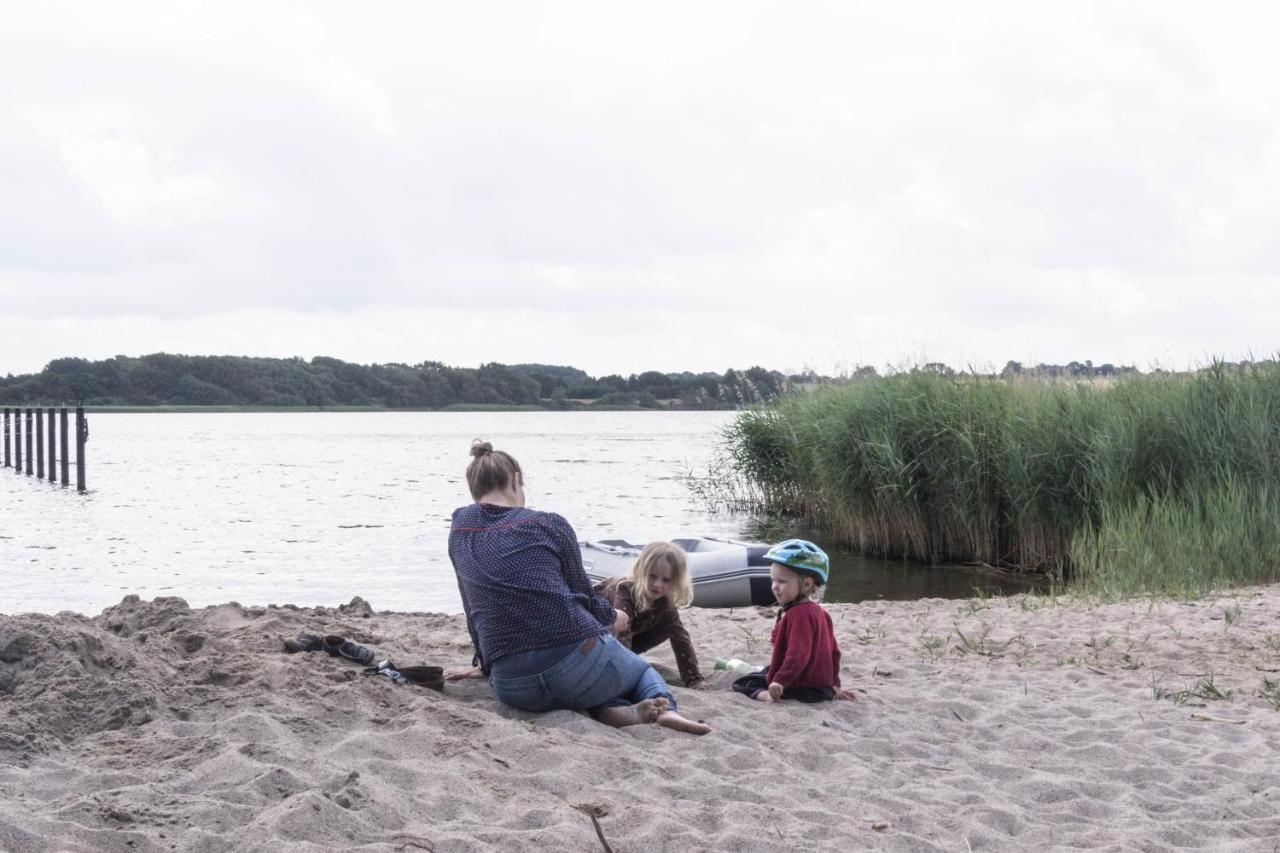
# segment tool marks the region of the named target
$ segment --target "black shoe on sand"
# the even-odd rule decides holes
[[[340,636],[328,635],[323,638],[323,649],[331,656],[342,657],[365,666],[373,665],[375,658],[375,652],[370,648],[355,643]]]

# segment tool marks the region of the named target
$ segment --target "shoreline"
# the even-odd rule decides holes
[[[276,406],[264,405],[166,405],[140,406],[103,404],[99,405],[87,404],[83,406],[86,414],[102,413],[125,414],[172,414],[195,413],[203,414],[278,413],[431,413],[436,414],[479,413],[575,413],[608,412],[643,413],[737,412],[742,410],[729,408],[711,409],[661,406],[653,407],[579,404],[559,407],[531,405],[453,404],[444,408],[367,406],[363,405]],[[61,404],[9,404],[10,409],[63,408],[75,409],[75,405]]]
[[[899,850],[1151,849],[1175,846],[1251,851],[1280,836],[1280,686],[1280,587],[1249,587],[1196,601],[1142,598],[1109,603],[1050,596],[827,604],[843,654],[842,677],[861,702],[766,707],[729,691],[730,675],[710,672],[715,656],[767,663],[771,617],[758,608],[686,611],[685,620],[711,685],[705,691],[679,688],[669,647],[645,655],[672,681],[682,714],[711,724],[713,733],[699,739],[644,725],[615,731],[573,712],[531,714],[503,707],[480,680],[451,683],[440,693],[364,674],[357,664],[318,653],[283,654],[279,640],[302,631],[342,634],[401,664],[467,664],[472,651],[461,615],[376,612],[359,598],[339,608],[213,606],[192,610],[179,598],[127,599],[94,617],[34,614],[0,617],[0,693],[8,707],[0,719],[0,850],[429,850],[602,849],[593,822],[614,849],[777,850],[808,848]]]

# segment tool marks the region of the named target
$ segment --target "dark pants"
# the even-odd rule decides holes
[[[785,687],[782,696],[783,700],[794,700],[806,703],[815,703],[834,700],[836,691],[832,688],[798,687]],[[734,691],[742,693],[754,699],[760,691],[767,690],[768,683],[764,672],[757,672],[740,677],[734,681],[732,687]]]

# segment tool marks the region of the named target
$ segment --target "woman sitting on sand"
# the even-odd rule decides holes
[[[473,668],[446,670],[446,680],[486,674],[499,701],[528,711],[587,710],[599,721],[617,727],[649,722],[701,735],[711,728],[678,715],[675,700],[664,680],[648,663],[620,644],[613,635],[628,627],[628,617],[594,592],[583,567],[575,531],[562,516],[526,509],[522,470],[512,456],[476,439],[466,477],[475,502],[454,512],[448,546],[476,654]]]

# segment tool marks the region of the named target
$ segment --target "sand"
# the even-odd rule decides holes
[[[615,731],[571,711],[535,715],[503,707],[480,679],[449,684],[442,693],[364,675],[359,665],[319,653],[283,654],[280,638],[303,631],[343,634],[400,663],[466,664],[471,652],[461,616],[373,612],[362,600],[337,609],[225,605],[192,610],[179,598],[127,599],[92,619],[72,614],[0,616],[0,849],[24,851],[312,851],[615,850],[1062,850],[1280,850],[1280,710],[1280,589],[1260,587],[1194,602],[1137,601],[1103,604],[1048,598],[829,605],[845,657],[842,678],[862,700],[815,706],[758,704],[728,690],[729,675],[717,674],[707,690],[675,689],[682,712],[715,728],[701,739],[645,725]],[[686,621],[708,669],[717,654],[765,663],[772,615],[753,609],[689,612]],[[666,648],[650,659],[674,676],[672,653]]]

